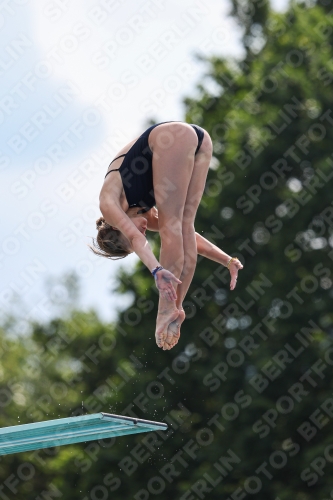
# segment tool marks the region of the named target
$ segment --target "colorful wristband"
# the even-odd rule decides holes
[[[153,274],[154,279],[156,279],[156,273],[161,270],[164,269],[162,266],[156,266],[151,272],[152,276]]]

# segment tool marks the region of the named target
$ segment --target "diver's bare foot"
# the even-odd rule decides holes
[[[170,348],[169,346],[172,342],[173,338],[173,334],[168,332],[168,328],[169,324],[175,322],[179,316],[179,312],[177,308],[173,305],[168,307],[165,306],[164,301],[160,301],[160,303],[156,323],[156,327],[155,336],[157,345],[165,350]]]
[[[180,329],[181,325],[185,319],[185,314],[184,309],[181,308],[179,311],[179,314],[177,318],[172,322],[168,325],[167,333],[167,337],[168,349],[170,349],[174,347],[178,342],[180,337]]]

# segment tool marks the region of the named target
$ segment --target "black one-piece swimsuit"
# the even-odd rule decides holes
[[[119,169],[114,169],[107,172],[106,176],[115,171],[119,171],[122,181],[126,198],[130,207],[141,207],[143,212],[150,210],[156,203],[154,195],[153,181],[152,154],[148,141],[150,132],[157,126],[167,122],[164,122],[154,125],[148,128],[131,147],[127,153],[119,156],[112,161],[110,165],[118,158],[125,157]],[[198,139],[198,145],[196,149],[195,154],[199,151],[201,145],[204,137],[204,130],[195,124],[191,124],[197,135]]]

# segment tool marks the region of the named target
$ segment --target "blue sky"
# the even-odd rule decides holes
[[[14,307],[24,326],[26,320],[32,317],[47,320],[55,311],[46,300],[46,282],[52,296],[65,299],[61,285],[49,285],[57,278],[73,270],[81,277],[81,307],[94,306],[105,320],[114,320],[117,309],[126,306],[126,299],[109,292],[120,265],[133,266],[136,261],[135,255],[114,263],[88,253],[86,245],[95,233],[95,220],[99,217],[98,196],[108,164],[122,146],[142,132],[149,118],[160,120],[184,120],[183,97],[196,94],[195,85],[202,80],[204,68],[194,57],[195,53],[237,56],[241,53],[238,28],[228,16],[229,4],[228,0],[183,1],[167,0],[13,0],[1,3],[0,22],[2,44],[0,51],[0,121],[1,127],[0,154],[1,193],[0,260],[0,311],[4,313]],[[275,0],[274,7],[281,9],[287,4],[285,0]]]

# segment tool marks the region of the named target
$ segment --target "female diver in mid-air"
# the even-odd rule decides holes
[[[159,302],[155,333],[157,345],[165,349],[171,349],[178,341],[180,334],[180,327],[185,318],[185,314],[182,305],[194,274],[198,253],[228,267],[231,275],[230,290],[235,289],[238,272],[243,267],[239,260],[229,256],[196,233],[194,227],[195,216],[204,190],[208,170],[212,155],[212,144],[209,134],[201,127],[180,122],[164,122],[150,127],[138,138],[125,146],[109,166],[100,195],[100,208],[103,215],[97,222],[98,235],[92,250],[99,255],[111,258],[122,258],[134,251],[152,273],[159,291]],[[155,257],[145,237],[146,229],[160,232],[161,246],[159,262]]]

